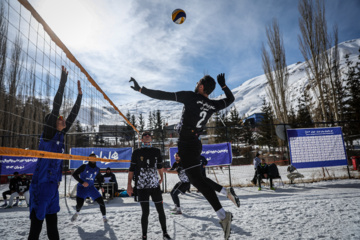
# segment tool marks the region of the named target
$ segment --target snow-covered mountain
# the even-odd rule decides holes
[[[235,97],[235,101],[231,106],[235,106],[241,117],[242,116],[247,116],[260,111],[262,104],[262,100],[265,96],[268,102],[268,98],[266,94],[267,82],[265,75],[264,74],[248,80],[232,90]],[[148,118],[148,112],[151,111],[161,110],[161,114],[165,120],[169,125],[178,123],[180,119],[183,105],[172,101],[162,101],[148,98],[148,100],[144,100],[124,105],[117,106],[125,116],[128,111],[136,116],[138,116],[142,112],[146,122]],[[288,66],[289,77],[288,84],[289,85],[288,90],[290,94],[290,100],[294,107],[297,105],[297,100],[301,95],[301,93],[308,82],[306,72],[305,70],[306,66],[305,62],[299,62]],[[343,73],[347,71],[345,63],[345,56],[350,55],[350,60],[357,61],[360,45],[360,39],[356,39],[340,43],[338,46],[340,58],[340,68]],[[94,119],[99,119],[94,122],[95,125],[102,124],[112,125],[119,124],[119,114],[112,109],[105,108],[101,109],[95,109],[95,115]],[[80,111],[89,111],[89,108],[83,107]],[[97,114],[101,114],[101,117],[96,117]],[[215,98],[222,98],[222,95]],[[90,114],[85,112],[82,114]]]

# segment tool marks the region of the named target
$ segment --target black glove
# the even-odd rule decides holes
[[[225,81],[225,75],[226,74],[222,73],[218,75],[217,78],[218,83],[221,87],[222,88],[226,86]]]
[[[132,86],[130,87],[136,91],[139,91],[141,89],[139,85],[135,79],[131,77],[132,78],[128,81],[130,82],[134,82],[134,86]]]

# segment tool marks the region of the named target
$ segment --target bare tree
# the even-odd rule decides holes
[[[21,45],[22,45],[21,41],[20,36],[17,36],[14,43],[14,46],[11,53],[9,73],[9,77],[6,79],[8,92],[7,101],[5,108],[5,116],[6,114],[4,125],[3,125],[10,137],[10,141],[7,141],[8,146],[11,146],[14,141],[12,137],[18,128],[16,119],[18,115],[18,104],[17,93],[19,84],[21,80],[22,71],[23,67],[23,60],[21,54]]]
[[[330,77],[330,83],[333,75],[328,73],[331,65],[331,61],[327,52],[331,45],[331,41],[327,33],[327,26],[325,16],[325,6],[323,0],[316,0],[315,7],[312,0],[300,0],[298,8],[300,13],[299,24],[301,35],[298,36],[300,50],[307,64],[306,70],[312,92],[314,93],[318,102],[317,106],[321,109],[313,112],[321,112],[320,116],[312,116],[317,120],[327,121],[329,116],[327,112],[338,106],[331,105],[334,98],[331,96],[332,92],[332,88],[326,80],[326,78]],[[325,94],[329,94],[330,96],[325,96]]]
[[[4,14],[5,16],[5,12],[2,0],[0,3],[0,126],[4,126],[5,118],[5,107],[6,103],[5,82],[6,58],[7,56],[7,41],[8,23],[5,19]],[[4,137],[0,137],[0,146],[5,146],[3,145],[5,141]],[[1,135],[5,135],[5,132],[1,128],[0,133]]]
[[[286,123],[288,122],[289,96],[287,92],[288,84],[288,71],[286,63],[285,49],[284,49],[282,36],[280,32],[278,23],[276,19],[274,19],[271,25],[266,28],[266,33],[272,59],[271,59],[264,45],[262,47],[262,51],[263,69],[265,73],[269,86],[267,90],[268,95],[272,104],[276,116],[281,122]]]

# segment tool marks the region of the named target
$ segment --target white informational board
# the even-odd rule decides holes
[[[287,132],[290,150],[290,154],[291,164],[298,168],[304,168],[321,167],[332,166],[347,165],[347,158],[346,151],[343,139],[342,131],[340,127],[335,127],[331,128],[322,128],[300,129],[288,129]]]

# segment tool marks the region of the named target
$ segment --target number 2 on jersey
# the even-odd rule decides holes
[[[202,128],[201,123],[205,120],[207,113],[206,111],[202,111],[201,113],[200,111],[200,118],[201,118],[197,123],[196,128]]]

